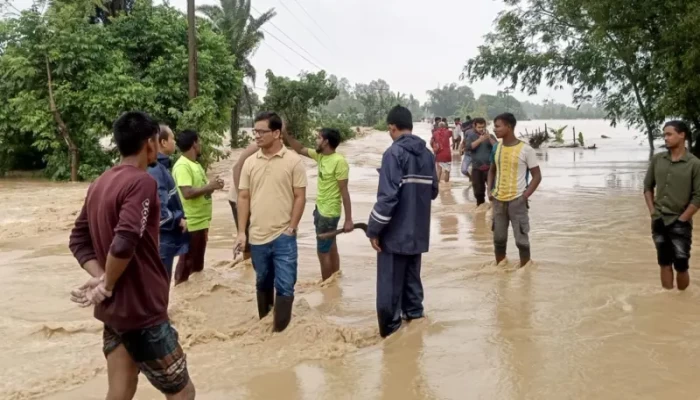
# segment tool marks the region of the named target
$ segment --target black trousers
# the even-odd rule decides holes
[[[420,275],[422,255],[401,255],[383,251],[377,254],[377,312],[380,335],[385,338],[400,328],[402,321],[402,311],[407,320],[423,318],[423,302],[424,294]]]
[[[472,168],[472,178],[473,190],[475,198],[477,202],[477,206],[485,203],[486,188],[489,170],[481,170],[477,168]]]

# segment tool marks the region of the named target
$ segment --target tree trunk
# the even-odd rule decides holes
[[[188,31],[188,39],[189,61],[188,66],[189,78],[189,98],[194,99],[197,95],[198,90],[197,73],[197,46],[196,39],[195,16],[195,5],[194,0],[187,0],[187,7]]]
[[[54,119],[58,126],[59,133],[64,140],[69,150],[71,158],[71,181],[76,182],[78,181],[78,174],[79,152],[77,147],[69,135],[69,131],[56,106],[52,86],[52,76],[48,58],[46,55],[45,61],[47,77],[47,81],[49,100],[50,111]]]
[[[239,130],[240,126],[239,109],[239,101],[238,99],[231,110],[230,138],[230,148],[237,148],[239,145]]]

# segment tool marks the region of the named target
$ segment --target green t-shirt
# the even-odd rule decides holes
[[[172,171],[173,177],[176,183],[178,193],[182,202],[189,231],[197,231],[209,228],[212,217],[212,200],[211,195],[205,195],[194,199],[186,200],[183,196],[180,189],[181,186],[189,186],[195,188],[203,187],[209,183],[205,172],[202,166],[197,162],[190,161],[187,157],[181,156],[175,164]]]
[[[343,180],[347,180],[349,176],[349,166],[343,155],[336,153],[329,155],[318,154],[314,149],[307,149],[309,157],[315,160],[318,165],[318,184],[316,204],[319,213],[326,217],[339,217],[341,214],[342,197],[338,181]]]

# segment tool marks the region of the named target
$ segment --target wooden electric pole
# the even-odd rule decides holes
[[[195,5],[194,0],[187,0],[187,7],[188,31],[188,44],[189,56],[188,69],[189,75],[188,79],[189,87],[189,98],[192,99],[197,97],[198,88],[197,79],[197,45],[196,38],[195,15]]]

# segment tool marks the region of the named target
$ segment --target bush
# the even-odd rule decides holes
[[[385,120],[382,120],[375,124],[373,128],[376,130],[383,131],[388,131],[388,126]]]
[[[333,117],[328,115],[325,115],[318,118],[316,122],[317,129],[324,128],[331,128],[335,129],[339,131],[341,136],[341,142],[352,139],[356,136],[356,132],[352,128],[350,122],[346,119],[337,117]]]

